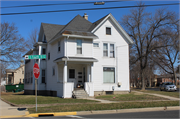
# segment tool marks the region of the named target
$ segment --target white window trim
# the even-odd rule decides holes
[[[114,68],[114,74],[115,72],[114,77],[114,83],[104,83],[104,76],[102,79],[102,84],[106,85],[107,84],[116,84],[117,83],[116,78],[116,66],[104,66],[106,65],[102,66],[102,73],[102,75],[104,70],[103,69],[105,67],[110,68]]]
[[[83,51],[83,47],[84,39],[75,39],[75,43],[76,45],[75,50],[76,54],[75,52],[76,56],[83,56],[84,52]],[[77,54],[77,40],[82,40],[82,54]]]
[[[104,42],[102,47],[103,51],[102,50],[103,56],[103,58],[108,58],[109,56],[109,43]],[[107,44],[108,49],[107,50],[108,55],[106,56],[104,56],[104,44]]]
[[[102,51],[103,49],[104,51],[103,47],[104,43],[107,43],[108,45],[108,56],[104,56],[103,53],[103,51],[102,52],[102,57],[105,58],[116,58],[116,54],[115,56],[116,52],[116,46],[115,42],[102,42]],[[114,44],[114,57],[110,57],[110,44]]]
[[[108,25],[105,25],[105,35],[108,36],[112,36],[112,26]],[[111,34],[109,35],[110,34],[106,34],[106,28],[111,28]]]

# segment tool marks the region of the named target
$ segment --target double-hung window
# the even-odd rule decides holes
[[[31,83],[33,83],[33,72],[31,70]]]
[[[50,60],[50,51],[48,54],[48,60]]]
[[[109,44],[105,43],[103,45],[103,56],[109,57],[108,56],[108,45]]]
[[[58,52],[60,52],[60,45],[61,45],[59,40],[58,43]]]
[[[114,44],[110,44],[110,57],[112,58],[116,57],[114,55]]]
[[[52,74],[54,77],[55,73],[55,67],[53,67],[52,70]]]
[[[106,27],[106,35],[111,35],[111,28],[110,27]]]
[[[42,83],[45,83],[45,70],[42,70]]]
[[[42,50],[42,54],[45,55],[46,55],[46,49],[44,47]],[[43,59],[41,60],[45,60],[47,59]]]
[[[76,40],[77,44],[77,54],[82,54],[82,40],[78,40],[80,39]]]
[[[113,67],[103,67],[103,83],[115,83],[115,68]]]

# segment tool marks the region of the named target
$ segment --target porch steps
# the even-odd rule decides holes
[[[74,89],[73,93],[72,94],[73,98],[80,99],[89,97],[85,90],[83,89]]]

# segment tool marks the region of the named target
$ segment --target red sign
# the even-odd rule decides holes
[[[40,71],[39,67],[37,63],[35,63],[33,67],[33,73],[35,78],[38,79],[39,75],[40,75]]]

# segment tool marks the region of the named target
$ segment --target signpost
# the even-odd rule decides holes
[[[35,88],[36,102],[36,113],[37,111],[37,81],[39,77],[40,73],[40,69],[37,63],[35,63],[33,67],[33,72],[35,79]],[[27,60],[28,59],[46,59],[46,55],[25,55],[25,59]]]
[[[40,74],[40,70],[38,64],[36,62],[33,67],[33,72],[35,79],[35,88],[36,102],[36,113],[37,111],[37,79],[38,79]]]

